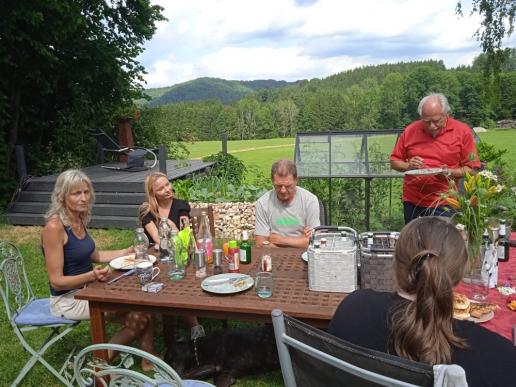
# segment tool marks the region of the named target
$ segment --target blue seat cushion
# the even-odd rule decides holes
[[[15,318],[14,320],[17,325],[25,325],[42,326],[54,324],[71,324],[76,323],[76,321],[54,316],[50,313],[50,300],[46,298],[44,299],[37,299],[27,304]]]
[[[182,380],[182,383],[184,387],[209,387],[207,386],[215,387],[211,384],[203,381],[197,380],[192,380],[186,379],[188,380]],[[174,387],[176,386],[168,383],[161,383],[157,385],[160,387]],[[144,387],[150,387],[153,386],[149,383],[144,383]]]

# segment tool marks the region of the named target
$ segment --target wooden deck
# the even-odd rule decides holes
[[[90,177],[96,193],[96,200],[93,210],[92,220],[89,226],[100,228],[132,228],[136,226],[136,214],[137,208],[145,199],[144,180],[151,173],[160,171],[158,165],[151,169],[134,172],[123,170],[116,170],[103,168],[99,165],[81,168]],[[31,178],[29,183],[21,192],[16,202],[9,210],[7,214],[7,220],[10,224],[25,225],[44,225],[44,215],[49,206],[51,194],[58,174]],[[214,164],[213,162],[204,162],[200,160],[167,160],[167,175],[170,181],[204,172]],[[125,164],[105,164],[103,165],[116,166],[121,166]]]
[[[154,172],[159,172],[158,165],[151,169],[140,171],[136,171],[116,170],[104,168],[99,165],[95,165],[80,169],[86,173],[91,180],[95,188],[97,184],[104,183],[114,184],[125,183],[143,183],[148,175]],[[167,176],[170,181],[196,173],[201,172],[215,164],[212,162],[204,162],[198,159],[191,160],[167,160]],[[32,178],[32,182],[38,182],[44,184],[52,183],[52,188],[57,178],[58,174]],[[124,163],[110,163],[108,164],[103,164],[104,166],[123,167]],[[144,192],[139,190],[131,192]]]

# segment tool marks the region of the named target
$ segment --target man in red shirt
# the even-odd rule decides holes
[[[420,216],[450,216],[454,213],[450,208],[442,205],[439,195],[449,189],[448,177],[456,179],[464,177],[466,173],[474,174],[480,165],[473,137],[470,128],[465,124],[448,116],[449,105],[446,97],[440,93],[431,93],[421,100],[418,107],[418,112],[421,118],[406,127],[397,142],[390,157],[391,168],[401,172],[422,169],[418,172],[405,173],[402,198],[404,206],[404,215],[405,223]],[[429,168],[442,168],[441,172],[430,174]]]

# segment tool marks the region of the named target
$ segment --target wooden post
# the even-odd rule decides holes
[[[222,143],[222,153],[225,155],[227,155],[227,134],[223,133],[221,137]]]
[[[134,147],[134,139],[132,131],[132,118],[124,117],[120,117],[122,118],[118,118],[117,123],[119,134],[119,144],[130,148]],[[128,156],[124,155],[119,156],[119,161],[123,162],[127,162],[127,157]]]
[[[159,162],[159,171],[165,174],[167,174],[167,151],[165,145],[161,144],[160,143],[158,152],[159,152],[158,158]]]
[[[20,144],[15,144],[16,167],[19,181],[22,182],[26,175],[27,175],[26,160],[24,154],[24,146]]]

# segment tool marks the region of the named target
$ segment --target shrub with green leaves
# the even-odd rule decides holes
[[[237,184],[241,184],[243,182],[246,172],[246,168],[244,164],[241,160],[234,156],[230,154],[224,154],[223,151],[204,158],[203,161],[212,162],[217,162],[211,172],[211,176],[219,177],[224,179],[229,183]]]

